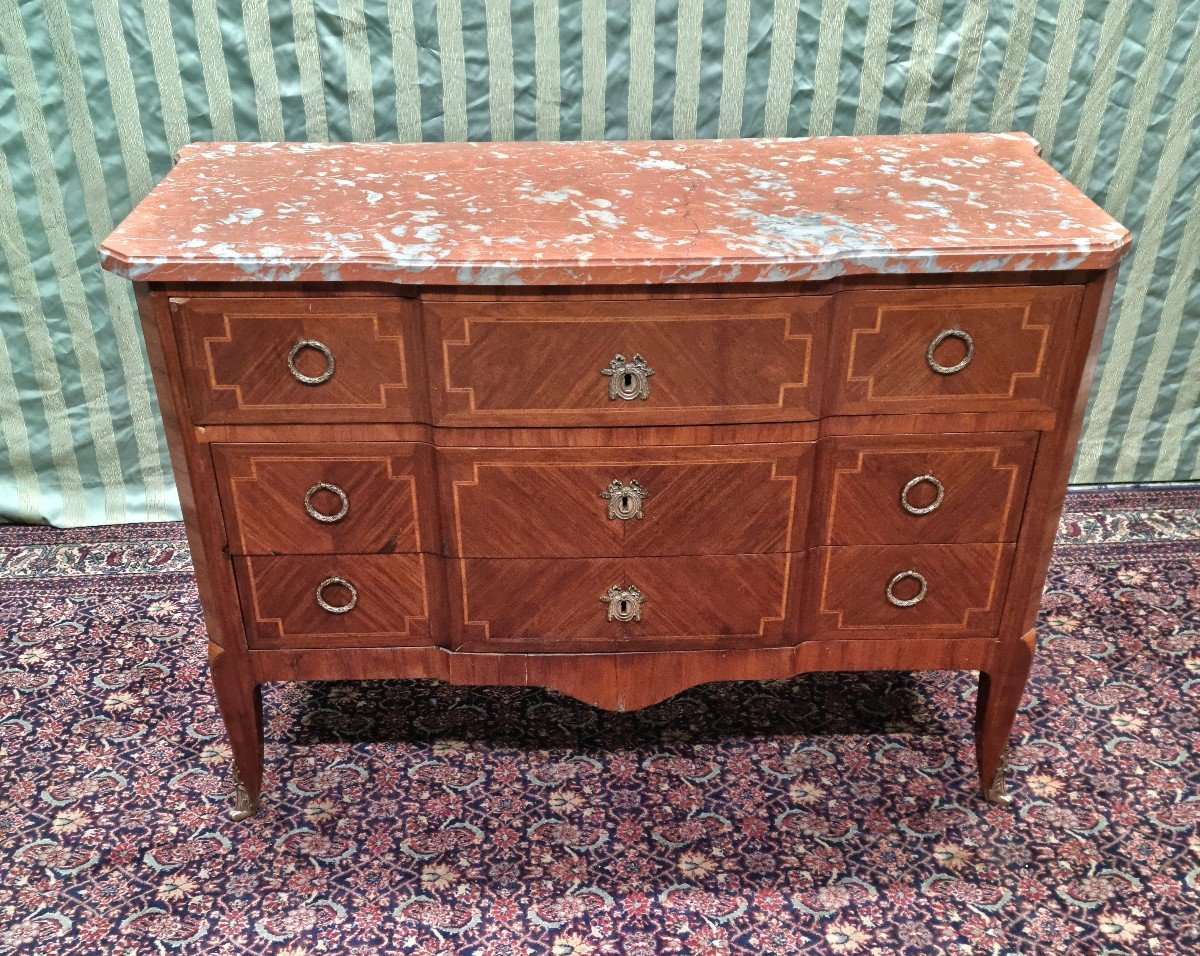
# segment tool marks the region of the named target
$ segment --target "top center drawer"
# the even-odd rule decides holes
[[[830,296],[760,298],[621,300],[535,299],[516,301],[426,300],[423,305],[431,354],[433,415],[436,424],[482,426],[672,425],[815,420],[819,415],[821,386],[819,361],[829,320]]]

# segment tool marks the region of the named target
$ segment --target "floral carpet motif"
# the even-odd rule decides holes
[[[1070,495],[1039,623],[1040,651],[1013,738],[1010,809],[984,804],[977,795],[971,739],[974,675],[953,673],[809,675],[787,681],[707,685],[633,714],[607,714],[541,689],[456,688],[424,681],[269,686],[264,810],[246,824],[228,822],[229,755],[207,679],[204,631],[180,525],[79,529],[0,528],[0,954],[514,954],[648,956],[659,953],[848,954],[1197,953],[1200,940],[1200,490],[1113,490]]]

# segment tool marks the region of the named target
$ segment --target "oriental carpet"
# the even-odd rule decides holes
[[[1200,936],[1200,489],[1090,489],[1070,494],[1039,625],[1040,651],[1014,736],[1010,808],[986,805],[977,795],[971,734],[975,681],[969,673],[810,675],[783,682],[705,685],[641,712],[611,715],[539,689],[459,688],[422,681],[269,686],[264,810],[245,824],[226,820],[229,755],[207,680],[204,632],[180,524],[76,529],[0,528],[0,954],[553,954],[751,953],[755,954],[1196,953]]]

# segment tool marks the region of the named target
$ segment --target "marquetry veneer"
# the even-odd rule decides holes
[[[439,158],[471,147],[197,147],[105,245],[106,264],[134,278],[206,615],[213,677],[240,778],[236,818],[256,808],[262,781],[261,684],[277,680],[433,677],[458,683],[547,685],[604,708],[636,709],[704,681],[787,677],[809,669],[979,669],[976,746],[986,796],[1003,796],[1002,757],[1033,657],[1036,612],[1104,316],[1127,235],[1050,170],[1021,136],[965,136],[791,143],[564,145],[470,152],[482,180],[513,190],[476,203],[447,185]],[[323,176],[298,224],[292,194],[235,190],[257,164],[291,167],[296,190]],[[590,231],[595,208],[624,223],[620,236]],[[814,214],[837,181],[837,215],[814,227]],[[351,169],[372,183],[369,204],[346,185]],[[597,193],[579,213],[580,182],[610,183]],[[232,195],[255,195],[256,215],[233,207]],[[791,185],[770,196],[773,174]]]

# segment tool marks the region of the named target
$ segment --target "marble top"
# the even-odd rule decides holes
[[[104,267],[136,281],[320,280],[463,285],[509,285],[773,282],[865,274],[910,274],[1100,269],[1119,261],[1131,240],[1127,231],[1040,158],[1036,142],[1024,133],[647,142],[376,144],[207,143],[185,146],[175,167],[100,246]]]

